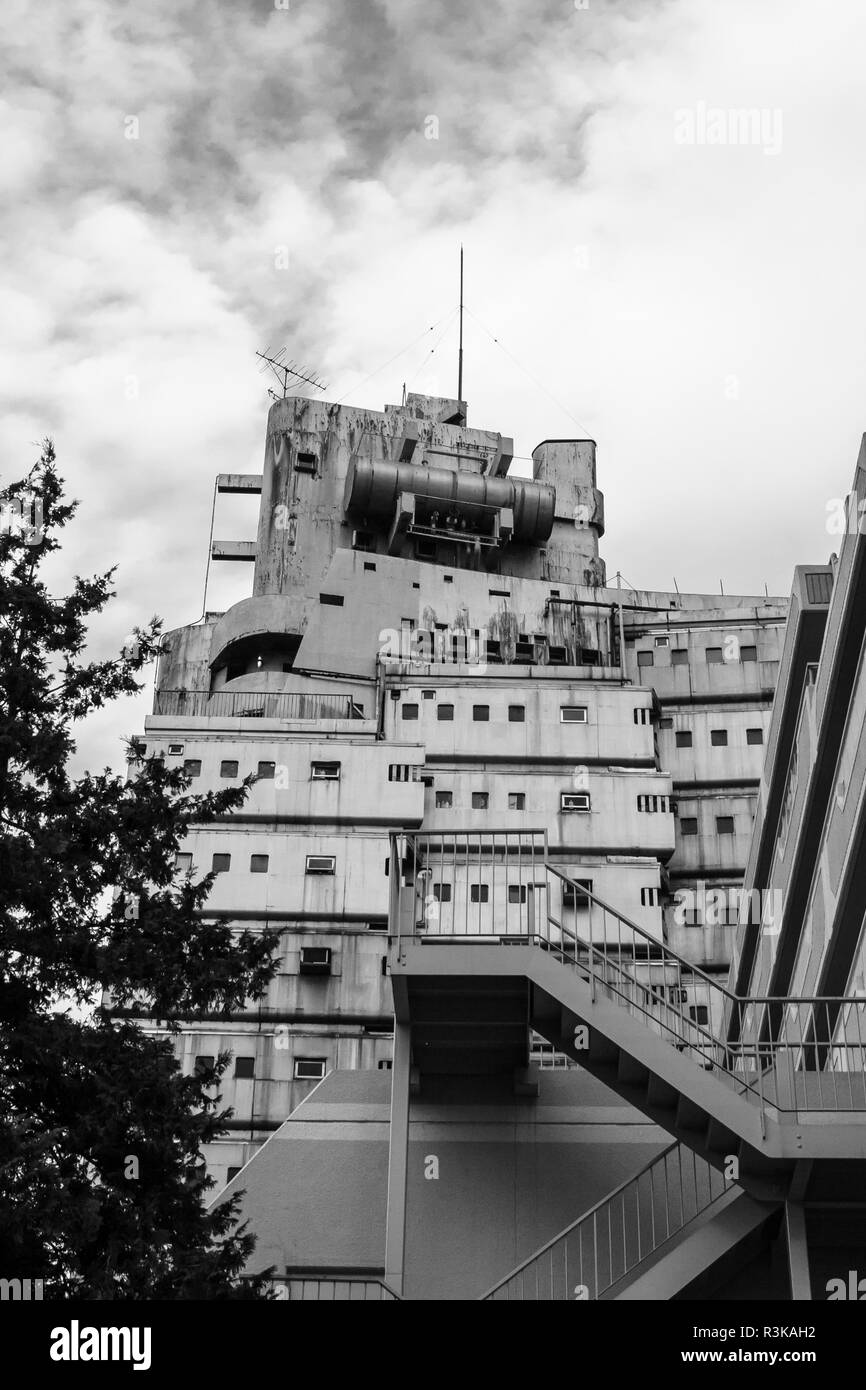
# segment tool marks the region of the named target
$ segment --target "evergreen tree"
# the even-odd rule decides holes
[[[203,915],[214,875],[196,881],[176,870],[176,855],[189,828],[229,815],[244,803],[250,782],[218,793],[191,796],[188,776],[129,745],[131,775],[126,780],[110,772],[70,776],[74,724],[110,701],[141,689],[135,677],[157,652],[161,629],[158,619],[137,630],[119,658],[95,663],[84,658],[88,619],[112,599],[113,570],[91,579],[76,578],[69,595],[53,598],[41,576],[78,504],[67,502],[48,440],[30,476],[8,488],[0,501],[0,972],[0,1276],[44,1279],[44,1296],[101,1299],[253,1298],[265,1296],[265,1279],[239,1278],[255,1241],[238,1222],[238,1197],[209,1209],[201,1149],[224,1128],[216,1087],[229,1061],[227,1052],[210,1068],[185,1077],[174,1059],[170,1036],[182,1019],[237,1009],[246,998],[260,995],[274,971],[276,933],[240,933]],[[160,1024],[146,1033],[134,1020],[136,1012]]]

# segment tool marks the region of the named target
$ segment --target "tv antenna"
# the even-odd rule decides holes
[[[260,370],[270,369],[281,386],[283,400],[287,397],[290,377],[293,384],[304,383],[319,391],[327,390],[327,385],[320,382],[314,373],[308,371],[286,357],[287,348],[281,348],[277,353],[272,355],[267,352],[256,352],[256,356],[262,360],[263,366]],[[276,393],[269,388],[269,393],[274,399],[278,399]]]

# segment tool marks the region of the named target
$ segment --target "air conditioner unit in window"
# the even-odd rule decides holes
[[[335,856],[311,855],[306,857],[306,870],[307,874],[312,874],[331,875],[335,873],[335,867],[336,861]]]
[[[565,646],[555,645],[550,645],[548,649],[548,664],[561,665],[567,664],[567,650]]]
[[[331,961],[332,955],[331,948],[323,947],[303,947],[300,952],[300,958],[299,969],[301,974],[327,975],[331,973]]]
[[[566,812],[586,812],[590,810],[590,797],[588,793],[561,793],[561,811]]]
[[[517,641],[515,648],[515,664],[519,664],[534,663],[535,651],[534,643],[527,641]]]
[[[183,756],[184,746],[182,743],[170,743],[168,746],[168,754],[171,756]]]

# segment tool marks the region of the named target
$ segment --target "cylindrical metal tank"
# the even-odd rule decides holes
[[[413,493],[436,499],[468,521],[482,521],[485,508],[511,508],[514,516],[514,535],[516,539],[538,542],[547,540],[553,527],[556,495],[552,486],[527,480],[484,476],[480,474],[401,463],[355,458],[350,464],[345,487],[344,506],[346,512],[368,517],[387,517],[393,514],[400,493]]]

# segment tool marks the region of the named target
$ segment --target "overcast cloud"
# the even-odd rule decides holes
[[[174,627],[201,612],[214,473],[260,469],[267,396],[253,351],[282,342],[330,383],[326,397],[379,408],[408,389],[456,393],[454,322],[458,244],[467,255],[466,392],[472,424],[514,435],[520,456],[545,437],[594,436],[607,511],[606,562],[637,586],[787,592],[794,563],[825,560],[837,542],[825,529],[826,503],[848,489],[866,416],[863,129],[866,7],[854,0],[823,7],[787,0],[669,0],[665,3],[499,0],[467,6],[435,0],[288,0],[288,7],[223,0],[25,4],[4,0],[1,173],[4,244],[0,280],[3,479],[25,470],[48,432],[81,509],[62,563],[66,573],[118,566],[118,600],[93,635],[100,655],[156,610]],[[120,735],[141,727],[146,697],[94,720],[80,741],[85,763],[119,765]],[[746,109],[763,116],[763,139],[724,145],[701,142],[708,114]],[[250,591],[251,568],[214,566],[207,607],[221,608]],[[220,500],[216,537],[251,538],[256,514],[248,501]]]

